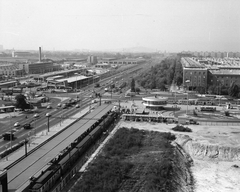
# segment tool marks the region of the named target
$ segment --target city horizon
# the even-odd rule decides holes
[[[235,53],[239,53],[240,51],[240,50],[234,51],[226,51],[212,50],[202,50],[198,51],[194,50],[183,50],[177,51],[159,50],[155,50],[154,52],[154,49],[145,47],[133,47],[118,49],[101,50],[87,49],[71,49],[67,50],[57,49],[49,49],[45,50],[42,46],[42,51],[55,52],[53,51],[59,52],[57,51],[74,52],[114,52],[123,53],[127,52],[132,53],[157,53],[155,52],[162,53],[192,53],[196,52],[201,53],[201,52],[206,53],[216,52],[227,53],[231,53],[231,52]],[[9,50],[16,51],[31,51],[38,52],[38,47],[35,49],[23,49],[7,48],[7,49],[3,47],[3,51],[11,51]],[[143,50],[136,50],[134,51],[134,49],[138,49],[138,48],[142,49],[146,49],[145,51]],[[132,49],[133,51],[131,51]]]

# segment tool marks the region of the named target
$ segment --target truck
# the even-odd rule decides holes
[[[187,124],[192,124],[199,125],[199,124],[196,120],[191,118],[192,117],[184,116],[179,116],[178,119],[178,123],[180,124],[184,124],[182,125]]]

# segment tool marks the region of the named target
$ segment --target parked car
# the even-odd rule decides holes
[[[78,104],[74,107],[79,108],[81,106]]]
[[[48,104],[47,109],[52,109],[52,107],[53,106],[49,105]]]
[[[97,103],[97,99],[96,101],[95,99],[91,101],[92,104]]]
[[[66,109],[68,106],[65,104],[63,104],[62,107],[64,109]]]
[[[198,123],[197,121],[193,119],[189,119],[189,124],[192,124],[199,125],[199,121]]]
[[[61,107],[63,105],[60,103],[58,103],[57,107]]]

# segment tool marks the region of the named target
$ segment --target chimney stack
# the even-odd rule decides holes
[[[39,47],[39,62],[41,62],[41,47]]]

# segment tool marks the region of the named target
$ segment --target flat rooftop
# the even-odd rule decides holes
[[[62,70],[53,72],[47,73],[40,75],[40,77],[46,77],[54,75],[55,76],[56,75],[72,72],[77,72],[81,70],[82,69],[72,69],[68,70]]]
[[[90,78],[89,77],[81,75],[77,76],[75,76],[67,78],[60,79],[56,79],[55,81],[62,82],[67,81],[69,83],[75,82],[81,80],[86,79]]]

